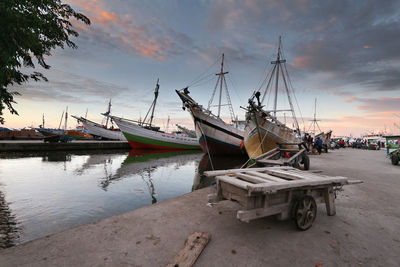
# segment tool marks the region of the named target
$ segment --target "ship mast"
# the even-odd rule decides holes
[[[150,107],[144,119],[141,123],[142,126],[146,121],[148,115],[151,110],[151,114],[148,125],[150,128],[154,117],[154,113],[157,100],[159,92],[159,79],[157,79],[157,82],[156,87],[154,93],[155,96],[153,102]]]
[[[220,83],[220,93],[219,98],[218,111],[218,115],[216,116],[220,117],[220,113],[221,105],[222,94],[223,80],[225,79],[224,75],[228,73],[223,71],[224,61],[224,52],[222,55],[221,68],[220,73],[215,74],[220,77],[218,79]],[[217,82],[218,84],[218,81]]]
[[[221,106],[225,105],[221,104],[222,98],[222,92],[224,87],[225,89],[227,104],[226,104],[229,108],[229,110],[232,122],[235,121],[235,116],[230,98],[229,92],[227,86],[226,80],[224,75],[230,73],[227,71],[224,72],[224,54],[222,54],[222,58],[220,72],[215,74],[218,78],[212,94],[210,99],[208,103],[208,107],[207,110],[210,111],[210,108],[214,98],[217,89],[219,86],[219,100],[218,105],[214,105],[218,107],[218,112],[217,117],[220,118],[221,112]]]
[[[311,124],[308,130],[309,132],[312,126],[313,128],[313,133],[315,136],[316,130],[315,132],[316,128],[316,125],[321,133],[322,132],[318,123],[319,120],[316,119],[316,110],[317,98],[315,98],[315,104],[314,113],[314,117],[312,121],[311,119]]]
[[[107,117],[105,127],[108,128],[109,114],[110,116],[111,109],[111,105],[112,107],[111,102],[111,98],[108,105],[108,109],[106,113],[107,115]]]

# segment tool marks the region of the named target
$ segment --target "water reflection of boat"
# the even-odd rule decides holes
[[[203,171],[216,170],[220,170],[236,168],[240,168],[246,161],[248,157],[240,156],[213,156],[212,161],[210,161],[209,155],[204,154],[200,161],[196,171],[193,183],[192,191],[210,186],[215,180],[214,177],[209,177],[203,176]]]
[[[120,168],[116,171],[114,175],[106,175],[106,178],[101,181],[101,186],[105,191],[111,183],[132,175],[139,174],[145,180],[149,180],[153,172],[159,168],[169,166],[174,164],[178,167],[186,164],[191,161],[199,160],[202,154],[197,151],[193,151],[189,150],[185,151],[155,150],[132,150],[127,157],[122,163]],[[154,191],[154,188],[150,190]]]

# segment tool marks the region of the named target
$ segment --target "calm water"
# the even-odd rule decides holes
[[[199,172],[210,169],[211,164],[207,156],[197,152],[134,151],[128,152],[117,151],[104,154],[88,154],[81,155],[64,152],[49,152],[40,155],[36,154],[0,155],[0,246],[6,247],[67,229],[82,224],[91,222],[184,194],[196,189],[210,185],[213,181],[200,176]],[[241,158],[228,159],[222,158],[214,158],[213,163],[214,168],[218,169],[237,166],[246,160]]]

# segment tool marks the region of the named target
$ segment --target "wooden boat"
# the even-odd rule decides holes
[[[188,136],[168,133],[161,131],[159,127],[152,126],[152,122],[154,117],[154,113],[159,91],[159,87],[158,80],[155,90],[155,97],[152,104],[143,121],[138,121],[130,120],[114,116],[109,116],[118,126],[133,149],[150,149],[183,150],[200,149],[200,146],[196,138],[186,137]],[[147,118],[151,110],[151,115],[147,121]]]
[[[195,127],[196,135],[203,151],[212,155],[221,154],[239,154],[244,153],[243,140],[244,131],[238,128],[239,125],[233,123],[236,121],[226,84],[225,76],[223,76],[229,72],[224,72],[224,54],[222,54],[222,59],[220,72],[216,74],[218,77],[217,82],[206,110],[189,96],[189,91],[187,87],[181,90],[175,90],[183,103],[184,109],[188,109],[192,116]],[[228,104],[232,121],[230,124],[223,121],[220,117],[222,92],[224,86]],[[218,114],[214,115],[210,109],[218,84],[219,86],[219,93]]]
[[[94,136],[99,137],[102,139],[113,140],[127,141],[122,132],[117,128],[107,128],[107,127],[97,123],[89,120],[82,117],[72,116],[73,117],[82,123],[84,127],[90,134]]]
[[[298,150],[297,144],[301,142],[300,135],[299,136],[300,131],[293,107],[290,93],[292,88],[288,88],[288,80],[286,66],[285,64],[286,60],[281,59],[281,39],[279,36],[279,43],[277,56],[277,60],[270,63],[274,65],[270,74],[264,81],[268,81],[262,100],[259,99],[261,95],[260,91],[255,92],[249,100],[249,105],[246,114],[246,123],[244,135],[244,145],[250,158],[255,158],[266,152],[278,147],[278,143],[283,145],[284,149],[289,149]],[[290,107],[288,110],[277,110],[277,101],[279,85],[279,78],[280,74],[284,84]],[[291,112],[296,131],[288,127],[282,122],[278,120],[276,112],[288,111]],[[272,93],[273,89],[271,84],[275,83],[274,92],[274,106],[272,110],[265,110],[262,104],[267,92]]]
[[[85,118],[72,115],[73,118],[77,119],[77,121],[82,123],[83,127],[92,135],[100,139],[113,140],[126,141],[126,139],[120,130],[112,125],[113,126],[109,127],[108,128],[109,116],[111,112],[111,99],[110,99],[107,112],[101,114],[105,116],[106,116],[106,121],[105,125],[100,124],[89,120]]]

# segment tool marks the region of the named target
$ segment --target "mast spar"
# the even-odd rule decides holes
[[[155,97],[152,104],[151,105],[145,117],[141,123],[141,125],[145,124],[147,117],[151,110],[151,113],[148,125],[150,128],[154,117],[154,113],[157,100],[159,92],[159,79],[157,79],[157,82],[156,87],[154,93]]]
[[[108,105],[108,109],[106,113],[107,115],[107,117],[105,127],[108,128],[109,114],[110,116],[111,109],[111,105],[112,107],[111,102],[111,98]]]

